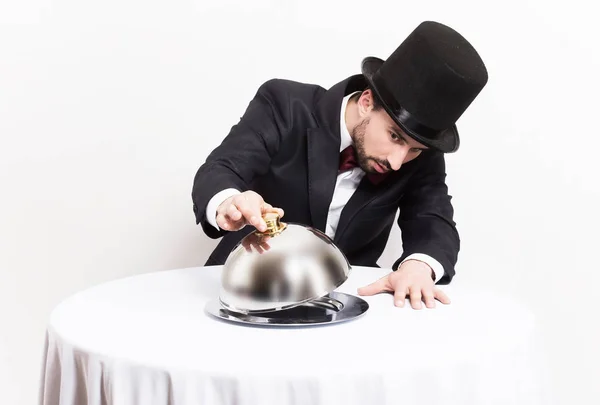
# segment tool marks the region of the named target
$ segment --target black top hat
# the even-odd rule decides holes
[[[487,83],[488,77],[486,67],[477,52],[467,40],[453,29],[439,23],[426,21],[420,24],[389,57],[386,61],[373,57],[366,57],[362,63],[362,72],[379,100],[388,113],[407,134],[423,144],[432,148],[446,153],[455,152],[459,147],[459,137],[456,122]]]

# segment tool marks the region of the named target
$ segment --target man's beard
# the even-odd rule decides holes
[[[362,170],[368,173],[379,173],[369,166],[369,159],[376,162],[383,167],[391,171],[391,166],[387,161],[378,159],[372,156],[367,155],[364,144],[364,140],[366,131],[366,127],[368,124],[370,119],[366,118],[358,125],[352,130],[352,136],[354,143],[354,148],[356,152],[356,157],[358,164]]]

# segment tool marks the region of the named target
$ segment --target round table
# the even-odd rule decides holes
[[[536,404],[542,402],[536,351],[534,318],[527,308],[504,296],[455,283],[442,287],[453,301],[448,307],[438,302],[435,309],[413,310],[408,303],[404,308],[394,307],[391,293],[365,297],[370,309],[357,319],[325,326],[275,327],[250,326],[224,321],[205,313],[205,304],[219,295],[221,266],[210,266],[151,273],[109,282],[78,293],[59,304],[51,314],[48,325],[40,397],[42,405],[157,405],[204,404],[218,405],[401,404]],[[356,289],[388,274],[388,269],[353,267],[349,279],[335,291],[357,295]]]

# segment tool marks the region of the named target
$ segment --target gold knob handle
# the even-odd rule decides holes
[[[268,213],[262,216],[264,221],[265,221],[267,228],[265,232],[256,232],[262,235],[271,236],[277,235],[283,231],[287,226],[287,224],[281,223],[279,215],[276,213]]]

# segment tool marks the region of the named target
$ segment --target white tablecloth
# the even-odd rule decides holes
[[[543,403],[536,352],[534,318],[527,309],[506,297],[457,284],[443,287],[453,301],[448,307],[438,302],[436,309],[396,308],[390,293],[365,298],[371,307],[363,317],[348,322],[326,326],[297,328],[271,328],[244,326],[215,319],[204,312],[205,302],[218,296],[220,267],[202,267],[153,273],[122,279],[89,289],[70,297],[55,308],[49,320],[40,401],[44,405],[166,405],[197,404],[226,405],[423,404],[498,405]],[[346,283],[336,291],[356,294],[356,289],[388,273],[386,269],[355,267]]]

